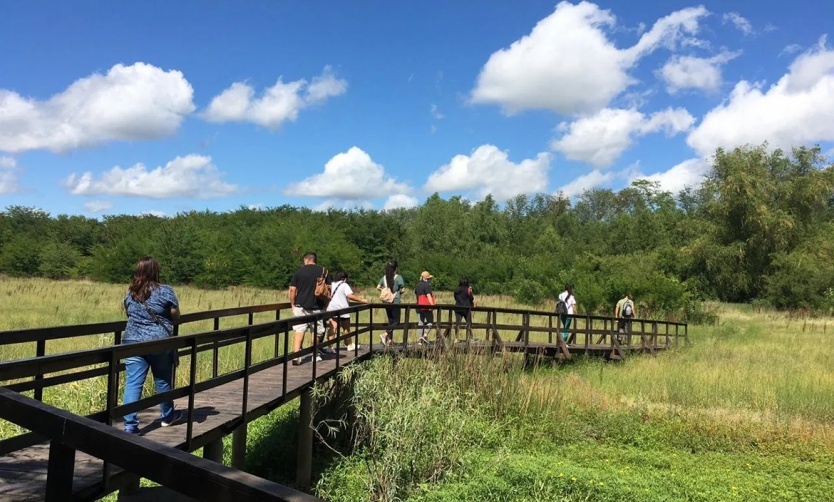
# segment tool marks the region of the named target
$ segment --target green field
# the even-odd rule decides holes
[[[615,364],[594,360],[580,360],[556,366],[547,361],[533,368],[522,368],[517,357],[448,356],[439,361],[377,359],[356,371],[354,403],[359,417],[354,441],[336,440],[333,445],[344,457],[320,450],[318,495],[331,500],[797,500],[833,500],[834,494],[834,349],[829,341],[834,324],[830,318],[810,318],[734,305],[718,305],[718,326],[690,326],[691,346],[653,356],[637,356]],[[124,286],[4,278],[0,284],[0,329],[118,320]],[[277,447],[292,436],[294,408],[288,407],[250,424],[249,471],[284,482],[292,480],[292,457]],[[283,301],[286,293],[240,288],[222,291],[204,291],[183,287],[177,289],[184,312]],[[77,411],[94,405],[86,390],[50,395],[48,399]],[[481,305],[509,306],[508,298],[481,298]]]

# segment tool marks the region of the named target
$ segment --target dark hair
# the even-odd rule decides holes
[[[308,252],[304,255],[303,259],[304,261],[311,260],[315,264],[317,264],[317,254],[314,252]]]
[[[398,269],[398,264],[396,260],[391,260],[387,263],[385,271],[386,285],[392,292],[397,293],[394,290],[394,281],[397,269]]]
[[[573,289],[572,285],[568,284],[566,284],[565,287],[565,291],[567,291],[568,295],[567,294],[566,299],[571,297],[572,295],[573,297]]]
[[[145,256],[138,261],[135,268],[133,279],[129,287],[129,292],[132,298],[137,301],[142,302],[146,301],[150,297],[151,290],[159,286],[160,269],[160,265],[152,256]]]
[[[340,271],[335,274],[335,277],[336,281],[345,281],[349,278],[347,273],[343,271]]]
[[[464,288],[469,287],[469,281],[467,277],[462,277],[459,282],[459,287]]]

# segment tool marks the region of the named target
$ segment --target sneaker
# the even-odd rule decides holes
[[[421,336],[418,341],[418,345],[422,345],[424,344],[428,345],[429,344],[429,340],[425,337],[423,336]]]
[[[315,357],[315,361],[317,361],[318,362],[323,360],[323,357],[319,354],[318,353]]]
[[[380,337],[381,343],[385,346],[387,346],[389,344],[389,340],[387,336],[387,334],[383,333],[379,335]]]
[[[166,427],[174,425],[183,421],[185,417],[185,413],[180,410],[174,410],[171,414],[167,419],[162,419],[159,424],[163,427]]]
[[[319,349],[319,352],[323,354],[334,355],[336,354],[336,352],[333,348],[329,347],[323,347]]]
[[[301,360],[298,358],[296,358],[292,360],[291,363],[293,366],[297,366],[301,364]]]
[[[346,347],[347,352],[348,351],[353,351],[361,349],[361,346],[359,345],[351,344]]]
[[[125,433],[133,435],[141,435],[141,433],[139,429],[137,428],[127,428],[123,430]]]

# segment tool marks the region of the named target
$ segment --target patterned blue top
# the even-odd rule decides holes
[[[148,341],[169,337],[168,331],[158,324],[142,303],[134,300],[128,291],[124,301],[127,312],[128,319],[123,338],[124,341]],[[162,284],[152,290],[146,304],[156,315],[160,322],[164,324],[170,332],[174,332],[170,317],[170,309],[178,306],[178,300],[172,288],[168,285]]]

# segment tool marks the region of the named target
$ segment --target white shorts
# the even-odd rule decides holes
[[[325,329],[323,320],[319,320],[312,322],[294,325],[293,330],[298,333],[303,333],[309,330],[312,333],[314,333],[319,336],[323,336],[325,333]],[[308,310],[294,305],[292,308],[293,315],[297,317],[305,316],[324,312],[320,309]]]

